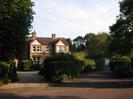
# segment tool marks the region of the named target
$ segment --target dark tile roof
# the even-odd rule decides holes
[[[58,38],[54,39],[45,37],[37,37],[37,40],[42,44],[51,44],[55,45],[60,39],[64,44],[69,46],[69,44],[65,38]]]

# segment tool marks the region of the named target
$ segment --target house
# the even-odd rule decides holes
[[[28,42],[28,55],[29,59],[32,59],[34,64],[42,64],[45,58],[56,54],[57,53],[67,53],[71,52],[69,50],[69,45],[68,41],[64,38],[58,38],[57,39],[56,34],[52,34],[52,37],[36,37],[36,32],[32,32],[31,35],[33,36],[29,37]]]

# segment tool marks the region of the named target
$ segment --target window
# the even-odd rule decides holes
[[[37,51],[41,51],[41,46],[37,46]]]
[[[35,57],[37,56],[33,57],[33,64],[40,64],[41,62],[41,57]]]
[[[61,52],[64,52],[64,46],[61,46],[60,49]]]
[[[36,51],[36,46],[33,46],[33,51]]]
[[[33,48],[33,49],[34,52],[39,51],[37,52],[41,51],[41,46],[34,45]]]
[[[46,47],[46,51],[49,51],[49,47],[47,45]]]
[[[57,46],[57,52],[64,52],[64,46]]]

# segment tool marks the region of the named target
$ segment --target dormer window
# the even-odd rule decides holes
[[[41,46],[37,46],[37,51],[41,51]]]
[[[40,52],[41,50],[41,46],[37,45],[33,45],[35,46],[32,46],[33,52]]]
[[[36,51],[36,46],[33,46],[33,51]]]

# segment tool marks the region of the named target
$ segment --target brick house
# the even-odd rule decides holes
[[[36,32],[33,32],[31,37],[28,38],[28,55],[29,59],[32,59],[34,64],[42,64],[45,58],[49,56],[53,55],[57,53],[67,53],[71,52],[69,50],[69,44],[65,38],[56,38],[56,34],[52,34],[52,37],[36,37]]]

